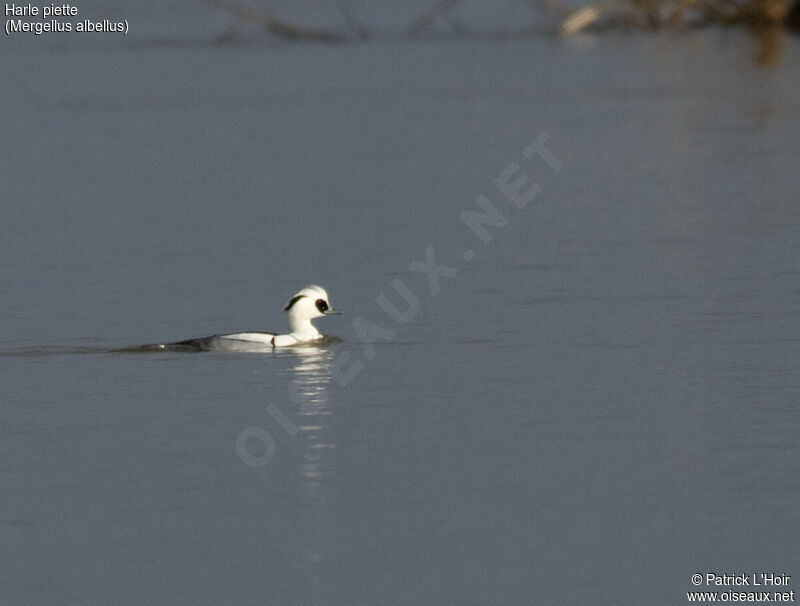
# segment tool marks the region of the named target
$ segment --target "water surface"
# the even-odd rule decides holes
[[[672,604],[684,602],[694,571],[800,573],[798,552],[800,251],[797,40],[786,40],[783,63],[767,71],[754,65],[747,37],[710,32],[683,36],[609,36],[597,38],[390,40],[335,46],[241,44],[235,47],[135,45],[5,46],[2,135],[6,144],[0,228],[2,406],[0,416],[2,593],[9,604]],[[343,342],[258,355],[110,353],[108,349],[241,330],[283,330],[282,305],[311,281],[321,283],[347,315],[317,322]],[[522,210],[503,197],[494,182],[512,164],[541,190]],[[459,217],[482,194],[503,216],[483,243]],[[562,170],[523,150],[542,135]],[[397,310],[392,316],[375,301],[382,293]]]

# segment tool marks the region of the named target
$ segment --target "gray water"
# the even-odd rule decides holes
[[[0,599],[3,604],[454,604],[683,604],[692,573],[779,573],[800,576],[800,407],[800,211],[798,206],[799,40],[785,39],[781,63],[766,69],[753,64],[754,44],[745,34],[710,32],[671,36],[626,34],[576,38],[467,36],[411,41],[391,37],[339,46],[271,44],[253,40],[224,48],[208,43],[177,44],[6,39],[3,43],[2,140],[0,399]],[[243,330],[284,330],[283,305],[301,286],[320,282],[346,314],[316,322],[340,343],[261,354],[127,354],[108,349]],[[473,232],[461,217],[482,194],[500,214]],[[520,209],[494,183],[518,178],[539,193]]]

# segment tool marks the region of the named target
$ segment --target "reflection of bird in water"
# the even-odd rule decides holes
[[[295,406],[295,417],[298,429],[305,445],[301,469],[304,482],[312,501],[321,504],[325,501],[325,497],[322,483],[332,472],[331,463],[325,452],[335,447],[330,432],[330,424],[333,411],[330,406],[328,390],[334,356],[333,351],[327,348],[310,346],[291,350],[298,358],[292,369],[295,378],[290,387],[290,397]]]

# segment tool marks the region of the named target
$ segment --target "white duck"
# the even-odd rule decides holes
[[[290,332],[286,334],[279,334],[268,332],[245,332],[210,336],[171,343],[155,345],[156,349],[167,351],[262,351],[269,348],[285,347],[309,343],[320,340],[324,337],[311,322],[313,319],[328,315],[337,315],[343,312],[333,309],[330,305],[327,292],[320,286],[311,284],[294,295],[283,309],[287,312]]]

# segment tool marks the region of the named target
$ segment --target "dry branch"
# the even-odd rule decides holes
[[[343,39],[341,35],[330,31],[296,25],[287,21],[278,19],[260,8],[235,0],[205,0],[211,4],[217,7],[228,11],[241,20],[261,26],[271,33],[282,38],[292,40],[306,40],[320,42],[337,42]]]
[[[561,19],[565,18],[574,11],[574,8],[567,7],[558,0],[529,0],[529,3],[535,11],[541,9],[547,12],[552,13]]]
[[[348,29],[352,32],[354,32],[357,37],[363,40],[369,39],[371,36],[369,29],[356,17],[351,7],[351,0],[338,0],[338,4],[339,10]]]
[[[463,0],[440,0],[414,21],[408,28],[408,34],[412,36],[417,35],[425,29],[439,17],[449,12],[458,4]]]
[[[686,25],[718,24],[723,25],[743,25],[757,29],[768,27],[790,26],[788,0],[605,0],[575,10],[562,19],[560,28],[561,34],[573,34],[587,28],[601,24],[605,27],[631,25],[648,28],[672,27]]]
[[[576,9],[564,0],[527,0],[531,6],[549,13],[557,19],[561,35],[571,35],[583,30],[631,26],[655,29],[665,27],[698,26],[710,24],[729,25],[745,25],[757,30],[764,28],[783,27],[800,30],[800,0],[588,0],[592,3]],[[369,29],[355,16],[350,0],[335,0],[345,24],[344,32],[302,26],[276,17],[271,13],[244,0],[205,0],[210,4],[227,11],[240,23],[251,23],[262,27],[274,35],[284,39],[323,42],[338,42],[350,38],[370,38]],[[453,10],[464,0],[433,0],[432,5],[412,22],[406,31],[409,36],[419,35],[438,19],[446,18],[457,31],[458,25],[451,19]],[[235,36],[239,26],[235,24],[219,38],[225,41]]]

